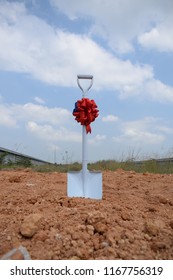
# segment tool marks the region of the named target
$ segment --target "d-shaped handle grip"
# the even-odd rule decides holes
[[[91,75],[77,75],[77,82],[80,89],[82,90],[83,94],[86,92],[88,92],[91,87],[92,87],[93,83],[93,76]],[[88,88],[85,90],[83,88],[80,83],[80,80],[90,80],[90,84]]]

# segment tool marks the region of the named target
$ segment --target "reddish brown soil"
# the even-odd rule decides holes
[[[173,175],[138,174],[132,171],[126,172],[122,170],[118,170],[114,172],[107,171],[103,172],[103,200],[96,200],[81,198],[67,198],[66,193],[67,185],[66,174],[58,173],[38,173],[26,168],[26,170],[10,171],[0,171],[0,257],[12,249],[22,245],[27,249],[32,259],[173,259]]]

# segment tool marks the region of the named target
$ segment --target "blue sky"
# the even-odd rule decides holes
[[[94,84],[87,97],[95,100],[99,110],[99,116],[92,125],[92,133],[88,135],[88,155],[89,161],[93,161],[105,159],[117,159],[121,160],[133,156],[137,158],[172,156],[173,152],[173,107],[173,0],[90,0],[86,1],[74,0],[30,0],[10,1],[0,0],[0,146],[52,162],[81,161],[81,132],[82,128],[74,119],[72,115],[74,104],[82,95],[76,81],[77,74],[88,74],[94,76]]]

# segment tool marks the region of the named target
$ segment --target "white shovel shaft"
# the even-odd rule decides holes
[[[85,195],[86,182],[88,170],[87,169],[87,160],[88,162],[87,155],[87,137],[86,128],[87,127],[83,126],[82,131],[82,178],[83,192]]]
[[[82,131],[82,167],[83,171],[87,171],[87,160],[88,162],[87,155],[87,137],[86,128],[87,127],[83,126]]]

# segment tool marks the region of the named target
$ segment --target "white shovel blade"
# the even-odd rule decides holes
[[[70,197],[82,197],[96,199],[102,199],[102,173],[100,172],[90,172],[88,171],[86,176],[85,179],[85,184],[83,188],[83,182],[82,171],[78,172],[68,172],[68,178],[67,176],[68,181],[67,188],[67,195]]]
[[[83,187],[82,182],[82,173],[80,170],[79,172],[75,171],[70,171],[72,172],[68,172],[67,177],[67,195],[70,197],[83,197],[84,195]]]

